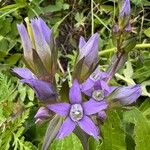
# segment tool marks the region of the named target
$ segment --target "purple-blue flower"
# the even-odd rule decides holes
[[[87,42],[85,40],[82,36],[80,37],[79,44],[79,60],[80,60],[85,57],[84,62],[89,68],[93,63],[97,63],[98,59],[98,43],[99,37],[98,33],[94,33],[96,34],[93,34]]]
[[[27,30],[23,23],[17,25],[18,30],[21,37],[22,44],[23,46],[24,58],[26,62],[29,66],[31,68],[36,72],[37,71],[41,72],[41,70],[48,71],[46,72],[50,74],[54,71],[55,67],[54,65],[56,65],[57,61],[53,58],[57,57],[57,53],[55,49],[53,48],[54,46],[54,44],[52,36],[52,32],[46,24],[41,18],[34,18],[36,19],[31,19],[30,22],[28,20],[27,25]],[[37,65],[37,61],[38,59],[38,63]],[[53,57],[52,55],[53,53]],[[56,62],[54,62],[55,60]]]
[[[129,16],[130,14],[130,10],[131,12],[130,8],[131,10],[130,5],[130,0],[123,0],[121,9],[120,10],[119,16],[122,17]]]
[[[55,99],[57,95],[55,90],[54,89],[53,85],[51,83],[41,80],[38,79],[29,69],[25,68],[16,68],[12,69],[12,72],[16,74],[20,79],[21,77],[21,82],[28,84],[35,92],[37,97],[41,100],[47,101],[49,100],[53,100]]]
[[[97,102],[92,99],[88,100],[90,101],[82,102],[82,98],[79,84],[77,80],[74,80],[72,87],[70,89],[69,93],[70,103],[60,103],[48,105],[48,108],[58,114],[62,116],[65,116],[66,118],[61,127],[58,133],[57,138],[62,138],[68,135],[74,130],[76,126],[79,126],[83,131],[97,139],[98,139],[99,131],[97,127],[92,120],[91,121],[90,115],[92,115],[107,108],[107,104],[105,101]]]
[[[133,103],[134,102],[140,97],[141,93],[141,86],[137,84],[138,85],[128,86],[117,87],[110,96],[111,100],[114,101],[119,101],[120,103],[120,104],[124,105],[128,105]]]
[[[95,101],[99,101],[100,102],[104,100],[106,100],[107,102],[108,99],[112,101],[113,102],[118,101],[123,105],[128,105],[136,101],[141,94],[141,87],[140,85],[126,86],[119,87],[109,86],[106,80],[108,76],[106,73],[96,70],[85,82],[80,85],[81,91],[88,96],[93,98]]]
[[[96,69],[84,83],[80,85],[81,89],[82,92],[86,94],[86,95],[91,97],[97,101],[105,100],[103,99],[109,94],[111,89],[110,88],[106,82],[104,81],[108,76],[108,74],[104,72],[99,71],[99,69]]]

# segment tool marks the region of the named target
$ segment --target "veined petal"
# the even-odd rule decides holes
[[[81,49],[86,43],[85,39],[83,39],[85,38],[81,36],[79,42],[79,50],[81,50]],[[80,53],[82,53],[81,51]]]
[[[13,68],[12,71],[14,73],[21,78],[26,79],[34,79],[37,77],[27,68]]]
[[[93,91],[94,83],[94,81],[92,79],[88,78],[85,82],[80,85],[81,89],[81,91],[87,95],[87,96],[91,96]]]
[[[76,126],[75,122],[73,122],[68,116],[65,121],[63,123],[57,135],[57,138],[60,139],[65,137],[71,133],[75,128]]]
[[[35,92],[37,97],[41,100],[48,100],[55,99],[57,95],[55,89],[54,91],[54,86],[53,88],[52,84],[49,83],[41,80],[35,79],[22,79],[21,82],[28,84]]]
[[[28,63],[32,63],[33,58],[32,57],[32,44],[26,29],[24,25],[21,23],[22,24],[17,24],[18,31],[20,35],[23,48],[23,50],[24,56],[27,61],[31,61]]]
[[[98,126],[97,128],[96,126],[90,118],[86,116],[84,116],[83,119],[82,119],[79,121],[78,122],[79,125],[82,130],[83,130],[88,134],[92,136],[96,139],[98,140],[99,136],[98,138],[99,132]]]
[[[35,42],[36,50],[44,65],[47,70],[50,71],[51,67],[51,53],[50,48],[48,44],[45,39],[44,34],[43,36],[42,29],[40,23],[41,22],[37,19],[32,19],[31,21],[31,25],[34,37]]]
[[[122,7],[119,15],[122,16],[126,16],[130,15],[130,10],[131,12],[130,7],[130,0],[123,0],[124,2],[123,1],[123,6]]]
[[[83,105],[84,114],[89,115],[91,115],[99,112],[107,108],[108,104],[104,101],[100,101],[98,102],[94,100],[91,98],[89,101],[85,102],[83,102],[82,107]]]
[[[41,33],[42,33],[47,43],[50,44],[52,31],[51,30],[41,18],[38,18],[39,24],[40,30],[41,28]]]
[[[114,91],[110,96],[112,100],[116,100],[118,101],[123,105],[128,105],[136,101],[141,94],[141,86],[139,85],[135,85],[133,86],[119,87],[115,90]]]
[[[40,107],[35,116],[33,117],[37,119],[40,118],[40,119],[45,118],[50,116],[49,111],[46,107]]]
[[[74,80],[69,92],[69,96],[71,104],[76,104],[81,103],[82,99],[81,95],[80,86],[77,80]]]
[[[62,116],[66,116],[70,113],[69,112],[71,105],[68,103],[58,103],[54,104],[48,105],[48,109],[49,109],[54,112]]]

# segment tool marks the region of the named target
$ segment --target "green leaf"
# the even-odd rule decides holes
[[[135,150],[149,150],[150,148],[150,141],[149,143],[150,135],[150,124],[146,118],[144,116],[141,111],[140,112],[137,108],[133,108],[133,109],[124,113],[124,121],[133,123],[135,124],[134,131],[135,142],[136,146],[135,145]]]
[[[80,140],[72,133],[71,135],[61,140],[55,140],[51,146],[50,150],[83,150]]]
[[[57,115],[55,115],[55,117],[51,120],[49,124],[45,135],[44,140],[42,147],[42,150],[47,150],[51,143],[53,141],[57,134],[59,130],[61,125],[62,125],[63,118]]]
[[[103,126],[101,127],[102,131],[101,132],[103,135],[102,144],[96,149],[99,150],[126,150],[125,135],[124,131],[122,127],[121,120],[119,116],[119,115],[116,110],[112,111],[112,110],[107,113],[108,117],[106,121],[105,121]]]

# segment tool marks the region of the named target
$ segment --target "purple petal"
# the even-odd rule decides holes
[[[123,1],[123,6],[122,7],[119,15],[122,16],[126,16],[130,15],[130,10],[131,12],[130,7],[130,0],[123,0],[124,2]]]
[[[50,64],[51,66],[51,53],[50,48],[47,42],[46,41],[43,31],[43,28],[41,27],[41,23],[39,19],[32,19],[31,21],[31,25],[34,37],[36,50],[44,65],[49,71],[51,67]]]
[[[21,78],[26,79],[33,79],[34,78],[35,80],[36,77],[29,69],[25,68],[13,68],[12,71],[14,73]]]
[[[79,42],[79,50],[81,50],[81,49],[86,43],[85,39],[83,39],[85,38],[81,36]],[[81,53],[82,53],[82,52],[81,51]]]
[[[35,92],[37,97],[41,100],[50,100],[55,99],[57,95],[55,89],[54,91],[54,86],[53,88],[52,84],[49,83],[41,80],[35,79],[22,79],[21,82],[28,84]]]
[[[107,116],[105,112],[106,111],[101,111],[97,113],[99,114],[98,115],[99,119],[103,121],[106,120]]]
[[[131,23],[128,23],[128,24],[125,28],[124,30],[127,32],[131,32],[132,30]]]
[[[71,133],[75,128],[76,126],[75,122],[73,122],[68,116],[65,121],[63,123],[58,133],[57,138],[60,139],[65,137]]]
[[[99,36],[97,32],[96,34],[92,35],[85,45],[80,49],[79,60],[83,58],[84,56],[85,58],[85,62],[87,66],[91,66],[91,64],[94,64],[92,63],[97,62],[98,52],[98,42]]]
[[[141,94],[141,86],[139,85],[133,85],[135,86],[120,87],[118,88],[112,93],[111,98],[113,100],[117,100],[123,105],[128,105],[136,101]]]
[[[33,117],[37,119],[39,118],[42,119],[43,118],[51,116],[49,114],[49,110],[45,107],[40,107],[35,116]]]
[[[50,29],[46,24],[41,18],[38,18],[39,22],[39,26],[41,30],[41,32],[43,35],[47,43],[50,44],[52,31]]]
[[[69,96],[71,104],[76,104],[81,103],[82,99],[81,95],[80,86],[77,80],[74,80],[69,92]]]
[[[89,115],[91,115],[99,112],[107,108],[108,104],[104,101],[100,101],[98,102],[94,100],[91,98],[89,101],[85,102],[83,102],[82,107],[83,105],[84,114]]]
[[[82,120],[78,121],[78,123],[81,129],[83,130],[88,134],[92,136],[96,139],[98,140],[99,136],[98,138],[99,132],[98,126],[97,128],[96,126],[90,118],[86,116],[84,116]]]
[[[32,44],[27,32],[27,31],[24,25],[21,23],[22,24],[17,24],[18,31],[20,35],[22,43],[24,50],[24,52],[30,52],[31,53],[32,48]]]
[[[82,83],[80,87],[81,87],[81,91],[87,95],[87,96],[91,96],[93,91],[94,83],[95,82],[91,79],[89,78],[83,83]]]
[[[33,57],[32,59],[32,44],[27,32],[27,31],[24,25],[21,23],[22,24],[18,24],[17,26],[21,39],[22,44],[24,51],[23,51],[25,59],[27,59],[27,61],[32,61]]]
[[[70,113],[69,112],[71,105],[68,103],[58,103],[54,104],[48,105],[48,109],[49,109],[54,112],[62,116],[66,116]]]
[[[116,23],[113,27],[113,31],[114,33],[118,33],[119,31],[119,27]]]

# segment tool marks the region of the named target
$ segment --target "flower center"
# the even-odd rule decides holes
[[[104,94],[103,90],[102,90],[98,89],[100,90],[95,90],[92,94],[92,96],[95,100],[100,101],[104,99]]]
[[[83,115],[83,109],[81,105],[79,104],[73,104],[71,107],[70,112],[70,116],[73,121],[80,121],[78,120],[82,119]]]
[[[99,74],[94,72],[94,74],[93,72],[90,76],[90,80],[91,79],[94,81],[98,81],[100,78]]]

